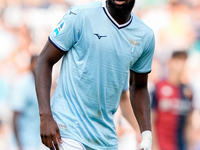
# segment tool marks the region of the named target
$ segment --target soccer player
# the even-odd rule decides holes
[[[13,125],[15,140],[16,146],[18,150],[39,150],[42,143],[41,142],[39,134],[40,134],[40,128],[39,123],[40,119],[38,113],[38,106],[36,94],[35,90],[34,77],[33,73],[38,57],[39,56],[31,56],[30,72],[24,74],[22,77],[14,90],[12,108],[14,113],[13,114]]]
[[[160,81],[156,84],[155,89],[153,93],[152,106],[153,107],[152,112],[153,127],[154,131],[153,142],[153,149],[160,150],[183,150],[187,149],[186,139],[185,132],[187,122],[187,118],[191,111],[192,105],[192,92],[190,88],[186,85],[181,82],[181,76],[183,73],[184,67],[187,57],[187,53],[184,51],[177,51],[172,54],[172,58],[169,60],[168,64],[169,72],[166,79]]]
[[[113,119],[113,115],[116,111],[118,107],[121,94],[128,89],[128,81],[130,81],[130,95],[133,109],[142,133],[142,141],[140,145],[141,149],[150,150],[152,137],[151,135],[150,112],[150,102],[147,87],[147,82],[148,74],[151,70],[151,67],[155,43],[153,31],[148,27],[135,15],[131,12],[135,2],[134,0],[104,0],[85,5],[72,7],[58,24],[56,29],[51,33],[45,46],[39,57],[35,70],[36,88],[39,105],[41,124],[41,137],[44,144],[51,149],[63,150],[70,149],[75,149],[116,150],[118,149],[117,138]],[[63,56],[58,84],[50,103],[51,74],[53,65]],[[130,69],[130,79],[128,78]]]

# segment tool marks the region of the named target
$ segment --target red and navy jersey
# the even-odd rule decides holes
[[[158,143],[160,146],[161,150],[184,150],[185,148],[184,133],[184,128],[186,120],[187,115],[188,115],[192,108],[192,93],[189,87],[185,85],[175,86],[164,80],[157,83],[155,87],[155,91],[153,92],[152,101],[152,107],[155,111],[157,115],[155,124],[157,135]]]

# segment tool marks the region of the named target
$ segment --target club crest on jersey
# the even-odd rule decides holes
[[[56,29],[55,28],[54,32],[57,36],[62,30],[65,26],[65,22],[63,20],[59,23],[58,24],[58,25]]]
[[[136,45],[140,44],[142,42],[138,41],[134,41],[130,39],[127,40],[131,43],[131,50],[130,48],[131,53],[134,53]]]

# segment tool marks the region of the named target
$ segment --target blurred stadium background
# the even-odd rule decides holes
[[[11,143],[13,129],[12,126],[12,120],[13,112],[10,106],[12,102],[12,94],[14,85],[23,74],[29,70],[29,62],[31,55],[39,54],[48,38],[49,33],[54,30],[57,24],[70,7],[74,5],[83,4],[93,1],[94,0],[12,0],[0,0],[0,150],[10,150],[9,146]],[[153,64],[153,68],[149,78],[149,87],[151,91],[158,80],[166,76],[167,70],[166,64],[170,57],[173,51],[185,50],[189,55],[183,76],[181,78],[183,83],[190,84],[193,91],[193,102],[194,112],[190,119],[190,126],[188,134],[188,141],[191,150],[195,150],[200,149],[200,117],[199,113],[200,107],[200,0],[136,0],[136,4],[133,11],[137,15],[150,27],[154,30],[156,41],[156,46]],[[122,137],[123,133],[130,132],[134,134],[134,130],[131,129],[122,118],[123,121],[119,121],[121,126],[117,125],[118,137]],[[53,76],[53,81],[52,92],[55,87],[59,71],[59,64],[54,67]],[[119,112],[116,116],[117,123],[121,117],[122,117]],[[128,150],[125,145],[121,150]],[[123,143],[123,138],[121,138],[121,142]]]

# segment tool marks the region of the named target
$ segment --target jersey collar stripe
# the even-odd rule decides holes
[[[105,13],[112,23],[119,29],[124,28],[131,24],[131,23],[133,19],[133,17],[131,13],[131,18],[130,19],[127,23],[119,25],[109,13],[106,7],[106,0],[102,0],[102,6]]]

